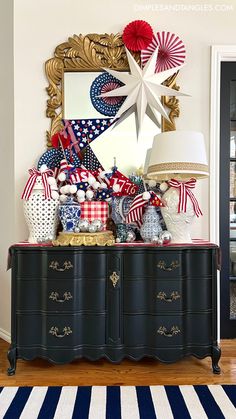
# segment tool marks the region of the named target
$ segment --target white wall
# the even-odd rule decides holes
[[[37,2],[30,0],[15,0],[14,14],[14,52],[15,110],[15,159],[14,163],[15,177],[15,236],[17,240],[27,238],[27,231],[24,221],[20,196],[27,174],[27,169],[33,165],[45,148],[45,132],[49,125],[49,121],[45,116],[47,95],[45,90],[47,83],[44,73],[44,62],[51,57],[56,46],[75,33],[115,33],[121,31],[127,23],[135,19],[143,19],[149,22],[155,30],[166,30],[178,34],[187,47],[187,57],[186,64],[178,79],[182,90],[192,96],[188,98],[181,98],[181,113],[176,128],[198,130],[204,132],[208,151],[209,147],[210,46],[214,44],[231,44],[235,43],[236,2],[224,0],[224,6],[231,6],[231,11],[226,12],[214,10],[217,1],[208,2],[197,0],[176,2],[175,0],[161,1],[119,0],[119,2],[112,0],[92,0],[85,2],[77,0],[41,0]],[[202,180],[199,184],[197,193],[205,216],[196,222],[192,236],[208,238],[209,228],[209,213],[208,180]],[[5,327],[9,331],[9,288],[5,286],[2,297],[7,303],[4,311],[5,315],[0,318],[0,327]],[[208,4],[212,10],[206,11],[174,11],[170,8],[179,3],[186,4],[189,10],[195,4],[201,5]],[[169,7],[169,10],[163,11],[159,7]],[[11,177],[13,174],[13,166],[11,166]],[[6,253],[7,244],[4,242]],[[10,160],[13,155],[11,150]]]
[[[1,3],[0,24],[1,64],[0,91],[0,148],[1,198],[0,221],[0,232],[1,236],[0,243],[0,335],[7,339],[8,337],[4,331],[10,331],[10,272],[6,273],[7,252],[8,246],[14,242],[14,202],[15,198],[14,187],[14,126],[13,111],[14,107],[13,86],[13,0],[9,0]]]

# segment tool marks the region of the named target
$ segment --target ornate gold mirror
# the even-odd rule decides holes
[[[48,95],[46,115],[51,119],[51,125],[47,133],[47,146],[51,148],[51,136],[63,128],[62,119],[97,118],[97,113],[91,114],[91,107],[88,88],[92,80],[96,78],[98,73],[103,71],[103,68],[111,68],[120,71],[129,71],[127,58],[121,34],[89,34],[70,37],[67,41],[57,46],[53,57],[46,62],[46,73],[49,84],[47,88]],[[148,117],[144,124],[143,133],[137,144],[135,120],[132,114],[128,119],[114,129],[99,137],[92,143],[95,147],[94,151],[98,158],[105,153],[107,157],[105,164],[111,166],[113,162],[111,159],[116,156],[120,170],[126,173],[135,170],[143,164],[147,149],[151,147],[154,135],[158,134],[158,129]],[[161,131],[175,130],[174,118],[179,116],[179,100],[175,97],[162,97],[162,103],[166,106],[170,121],[161,117]],[[177,90],[176,82],[177,72],[164,83]],[[134,56],[136,61],[140,64],[140,56],[137,52]]]

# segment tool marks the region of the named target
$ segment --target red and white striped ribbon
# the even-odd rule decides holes
[[[134,222],[139,226],[137,227],[141,227],[142,223],[142,218],[144,211],[144,206],[148,203],[146,202],[148,201],[143,199],[143,194],[138,194],[134,199],[132,203],[125,221],[129,224]]]
[[[34,187],[36,180],[38,176],[42,176],[42,181],[44,188],[44,193],[45,199],[50,199],[52,198],[51,193],[51,187],[48,183],[47,180],[48,176],[53,176],[53,172],[49,169],[43,172],[42,173],[35,168],[31,168],[33,169],[29,169],[29,172],[30,176],[25,186],[23,193],[21,197],[23,199],[28,200]]]
[[[185,182],[176,180],[177,179],[172,179],[168,182],[169,186],[180,189],[179,190],[179,197],[178,212],[186,212],[187,206],[187,200],[188,196],[191,199],[193,206],[194,211],[197,217],[201,215],[203,215],[196,198],[190,189],[194,189],[196,184],[196,179],[192,178],[190,180]]]

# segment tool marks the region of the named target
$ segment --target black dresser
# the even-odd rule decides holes
[[[31,360],[40,357],[55,363],[67,363],[77,358],[85,357],[90,360],[96,360],[103,357],[116,364],[126,357],[136,361],[146,357],[151,357],[163,362],[174,362],[188,355],[193,355],[201,359],[210,355],[214,374],[220,372],[219,366],[220,350],[217,344],[217,283],[218,247],[213,245],[188,246],[146,247],[128,247],[124,246],[102,247],[29,247],[14,246],[10,248],[12,273],[12,341],[8,354],[10,365],[8,375],[15,373],[17,359]]]

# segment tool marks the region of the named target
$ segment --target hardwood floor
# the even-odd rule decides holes
[[[129,360],[124,360],[121,364],[117,365],[112,364],[104,360],[93,362],[82,360],[75,361],[69,364],[59,366],[51,364],[44,360],[26,361],[17,361],[17,368],[15,376],[9,377],[6,374],[8,363],[6,355],[9,344],[0,339],[0,386],[31,386],[38,385],[42,386],[91,385],[154,385],[163,384],[167,385],[192,384],[236,384],[236,340],[225,340],[221,342],[222,354],[220,364],[222,372],[219,376],[212,373],[210,357],[200,361],[193,357],[185,359],[173,364],[162,364],[156,361],[150,359],[146,359],[139,362],[133,362]]]

